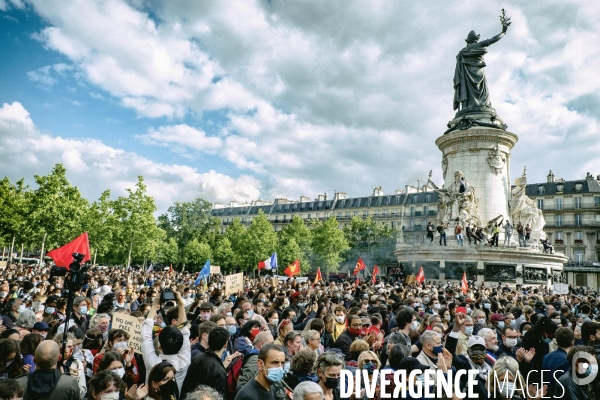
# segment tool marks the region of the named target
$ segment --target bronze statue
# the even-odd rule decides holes
[[[503,8],[500,18],[502,26],[502,32],[490,39],[479,41],[480,36],[473,31],[470,32],[466,40],[467,46],[458,53],[454,77],[454,101],[453,106],[454,110],[463,111],[478,111],[487,109],[492,111],[484,68],[486,65],[484,61],[484,56],[487,52],[487,48],[492,44],[497,42],[505,35],[511,19],[506,16]]]

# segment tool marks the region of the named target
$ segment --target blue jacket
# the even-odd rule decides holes
[[[569,368],[567,360],[567,353],[561,348],[558,349],[544,356],[542,360],[543,382],[548,384],[548,394],[554,394],[554,390],[556,385],[556,380],[566,372]]]

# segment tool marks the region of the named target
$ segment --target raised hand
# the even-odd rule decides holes
[[[135,348],[131,347],[130,348],[126,356],[125,355],[126,366],[130,366],[134,357],[134,349]]]

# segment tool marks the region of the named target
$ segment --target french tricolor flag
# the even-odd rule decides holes
[[[265,269],[269,270],[278,268],[277,267],[277,255],[275,251],[268,259],[267,259],[258,263],[258,270]]]

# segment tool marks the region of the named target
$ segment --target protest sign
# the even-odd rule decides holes
[[[125,331],[129,334],[128,347],[133,347],[136,353],[141,354],[141,347],[142,341],[141,330],[142,324],[137,317],[134,317],[124,313],[114,313],[112,320],[112,329],[121,329]]]
[[[211,275],[215,274],[219,274],[221,273],[220,266],[216,266],[212,265],[210,267],[210,273]]]
[[[239,273],[237,274],[229,275],[225,277],[225,295],[227,296],[233,293],[237,295],[239,291],[243,291],[244,279],[243,273]]]
[[[557,294],[560,295],[565,294],[569,294],[569,289],[568,284],[561,283],[557,283],[553,285],[553,294]]]

